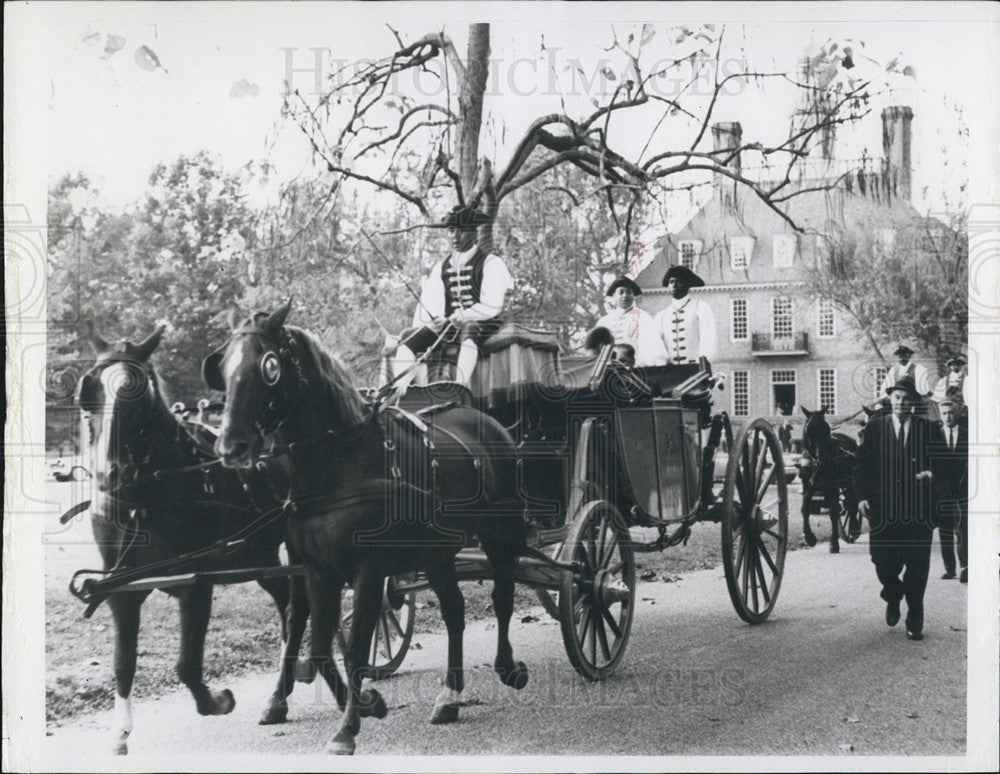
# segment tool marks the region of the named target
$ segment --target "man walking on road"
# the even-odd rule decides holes
[[[937,483],[938,493],[939,533],[945,572],[941,579],[952,579],[956,577],[956,548],[960,570],[960,581],[967,584],[968,572],[968,501],[967,483],[968,463],[968,440],[967,429],[959,425],[960,403],[953,399],[945,399],[938,405],[942,420],[945,445],[941,452],[941,475]]]
[[[887,389],[892,414],[872,419],[868,424],[858,454],[854,475],[854,486],[859,498],[859,511],[871,523],[870,554],[882,587],[881,596],[886,602],[885,621],[890,626],[895,626],[901,617],[900,602],[905,598],[907,604],[906,637],[912,640],[923,640],[924,609],[923,602],[929,570],[934,511],[932,462],[937,469],[938,462],[930,451],[942,448],[944,439],[939,426],[913,414],[913,408],[921,399],[912,376],[904,375]]]

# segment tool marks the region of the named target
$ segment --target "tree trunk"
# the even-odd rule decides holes
[[[478,144],[482,121],[483,101],[487,81],[490,49],[489,24],[470,24],[465,75],[459,95],[459,106],[461,118],[455,153],[458,159],[458,170],[461,183],[463,196],[468,196],[473,189],[476,181],[478,165]]]

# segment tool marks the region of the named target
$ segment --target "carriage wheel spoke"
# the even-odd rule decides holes
[[[764,495],[774,480],[778,469],[776,465],[772,465],[768,470],[762,482],[757,490],[756,502],[760,503],[763,499]]]
[[[760,588],[762,593],[765,606],[770,605],[770,595],[768,589],[769,585],[763,571],[760,553],[759,551],[755,553],[755,569],[760,581]]]
[[[748,572],[750,576],[751,586],[753,598],[753,608],[754,612],[759,612],[760,608],[757,584],[756,566],[757,562],[756,552],[752,542],[748,548],[748,557],[747,562]]]
[[[581,643],[585,643],[587,635],[590,629],[592,614],[592,606],[588,606],[584,608],[578,631],[579,633],[579,639]]]
[[[764,443],[755,461],[753,480],[754,484],[754,491],[758,493],[763,477],[769,451],[769,447]],[[760,498],[756,498],[758,502]]]
[[[405,637],[405,633],[397,617],[395,611],[390,610],[386,614],[386,618],[394,630],[397,636],[401,638]]]
[[[621,639],[622,635],[621,629],[608,608],[602,608],[602,614],[604,619],[610,628],[616,639]]]
[[[597,566],[602,568],[613,555],[616,547],[618,539],[617,534],[612,528],[608,527],[602,534],[602,545]]]
[[[771,570],[775,576],[779,576],[781,574],[769,553],[765,544],[760,539],[759,546],[761,554],[768,564]]]
[[[601,652],[605,662],[609,662],[611,660],[612,656],[606,632],[602,618],[600,617],[595,620],[595,628],[600,641]],[[596,652],[595,657],[594,663],[596,663]]]
[[[749,604],[749,599],[750,583],[748,570],[749,566],[749,558],[748,541],[745,540],[742,549],[740,558],[741,560],[741,583],[743,600],[745,604]]]
[[[596,664],[597,660],[597,638],[595,630],[597,626],[597,622],[594,615],[595,609],[592,605],[588,610],[588,620],[590,620],[591,625],[589,628],[588,635],[590,646],[590,664]]]
[[[617,575],[623,569],[624,563],[623,561],[620,561],[608,568],[607,573],[611,575]]]
[[[388,622],[385,617],[382,617],[380,621],[380,625],[383,648],[383,652],[387,659],[391,660],[392,656],[392,640]]]
[[[735,575],[739,576],[741,572],[746,554],[747,542],[745,534],[740,540],[736,552],[736,558]]]

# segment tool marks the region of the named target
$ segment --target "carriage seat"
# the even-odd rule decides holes
[[[471,386],[473,395],[492,407],[519,400],[537,393],[538,388],[551,383],[556,375],[560,348],[555,333],[548,331],[533,329],[514,323],[508,323],[481,345],[482,356],[474,371]]]

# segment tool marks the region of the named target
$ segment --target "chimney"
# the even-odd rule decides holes
[[[740,122],[719,122],[712,125],[713,151],[736,151],[742,143],[742,128]],[[713,182],[716,188],[722,193],[735,192],[735,182],[721,174],[715,173]],[[739,152],[724,165],[739,175],[742,171],[741,156]],[[714,158],[718,163],[723,164],[728,157],[724,154],[717,154]]]
[[[898,197],[910,202],[912,189],[911,146],[911,126],[913,115],[911,108],[904,106],[892,106],[882,110],[883,134],[883,154],[891,189]]]

